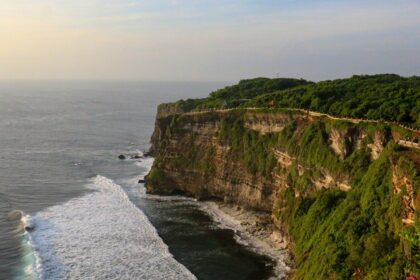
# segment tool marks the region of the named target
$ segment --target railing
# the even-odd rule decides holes
[[[420,143],[414,142],[415,141],[403,140],[399,140],[398,143],[399,145],[412,148],[420,149]]]

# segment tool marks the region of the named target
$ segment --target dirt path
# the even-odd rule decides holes
[[[399,127],[410,131],[416,133],[420,139],[420,129],[412,128],[399,123],[387,121],[373,120],[369,119],[349,118],[333,116],[328,114],[319,112],[306,110],[297,108],[280,108],[289,111],[296,111],[315,117],[326,117],[330,119],[335,120],[345,121],[357,124],[362,122],[375,123],[383,123],[385,124],[399,126]],[[183,113],[186,115],[198,115],[212,112],[223,113],[232,111],[242,109],[249,111],[257,110],[262,109],[267,109],[265,108],[249,107],[247,108],[238,108],[220,109],[208,110],[194,111]],[[406,147],[420,149],[420,144],[413,141],[407,140],[399,140],[398,143],[399,144]]]
[[[387,121],[375,120],[368,119],[352,118],[340,117],[334,116],[324,113],[313,111],[309,111],[304,109],[294,108],[280,108],[282,109],[292,111],[296,111],[316,117],[326,117],[333,120],[339,120],[346,121],[354,123],[366,122],[375,123],[381,123],[398,126],[404,129],[409,130],[413,132],[420,133],[420,129],[412,128],[399,123]],[[222,113],[236,110],[241,109],[250,110],[248,111],[263,109],[267,108],[247,107],[249,108],[237,108],[223,109],[209,110],[193,111],[185,113],[187,115],[195,115],[207,113],[212,112],[218,112]]]

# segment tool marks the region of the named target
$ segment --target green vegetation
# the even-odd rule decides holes
[[[294,241],[297,270],[295,275],[297,279],[349,279],[353,277],[367,279],[401,279],[406,272],[419,273],[419,248],[418,244],[419,226],[407,227],[402,224],[402,194],[394,194],[392,182],[392,165],[396,164],[404,169],[404,173],[416,182],[415,188],[416,193],[420,190],[418,168],[398,151],[398,147],[391,141],[378,160],[372,161],[367,146],[373,139],[375,133],[389,134],[390,127],[370,124],[359,125],[344,123],[333,120],[321,120],[302,126],[296,121],[291,121],[281,133],[262,134],[245,128],[244,124],[247,116],[246,110],[236,110],[223,114],[212,113],[188,116],[174,116],[170,121],[165,119],[167,135],[176,135],[180,146],[189,147],[188,151],[165,160],[169,165],[210,174],[213,167],[214,150],[195,145],[194,133],[185,134],[180,128],[189,123],[207,123],[212,120],[220,120],[219,139],[220,143],[231,147],[229,158],[233,161],[242,163],[251,174],[271,180],[273,172],[286,174],[288,187],[279,196],[279,201],[274,211],[279,220],[288,227],[288,232]],[[353,147],[350,153],[343,158],[336,155],[329,146],[328,134],[332,129],[356,133],[356,129],[362,129],[366,136],[361,148]],[[314,179],[322,177],[326,173],[334,177],[348,180],[353,188],[346,193],[336,188],[317,191],[312,183]],[[274,154],[275,149],[285,152],[294,158],[293,164],[288,168],[280,167]],[[298,165],[305,166],[301,174],[298,170]]]
[[[203,107],[209,107],[213,101],[217,100],[222,103],[227,107],[234,107],[238,106],[248,100],[263,94],[269,93],[277,91],[282,90],[293,88],[298,86],[312,84],[312,83],[305,80],[300,79],[282,78],[273,79],[263,78],[254,78],[256,79],[241,80],[238,84],[233,86],[229,86],[211,93],[209,97],[206,101],[206,103],[200,104]]]
[[[367,279],[402,279],[405,272],[419,273],[418,237],[419,231],[418,226],[410,228],[410,233],[406,233],[401,221],[401,196],[393,194],[390,158],[398,157],[394,146],[390,145],[377,161],[373,162],[368,170],[350,192],[346,194],[334,189],[322,191],[306,197],[295,197],[292,190],[288,189],[281,195],[283,198],[278,205],[278,209],[288,209],[284,211],[278,211],[277,216],[289,225],[291,234],[295,241],[296,246],[295,251],[298,270],[296,275],[298,279],[349,279],[353,277]],[[401,238],[401,234],[407,237]],[[405,242],[405,250],[402,249]]]
[[[351,181],[357,181],[366,170],[371,162],[370,157],[370,153],[365,145],[359,149],[353,149],[344,159],[340,159],[340,157],[332,151],[329,145],[328,130],[332,124],[326,121],[317,121],[306,126],[303,130],[297,131],[297,127],[295,122],[288,124],[282,132],[277,135],[277,145],[278,149],[286,152],[296,157],[297,162],[309,168],[314,173],[325,171],[337,178],[350,178]],[[346,129],[352,131],[356,125],[349,126],[345,124]],[[369,136],[374,133],[366,130],[367,138],[374,138]],[[331,121],[334,125],[337,121]],[[296,174],[296,180],[300,176]],[[338,125],[336,129],[341,128]]]
[[[242,162],[248,169],[251,174],[265,175],[270,178],[272,172],[277,165],[277,161],[274,155],[274,148],[295,156],[298,162],[308,167],[314,172],[327,171],[338,178],[342,177],[346,178],[350,177],[355,180],[361,176],[367,169],[370,163],[369,151],[365,149],[356,149],[342,161],[330,148],[328,142],[328,137],[324,122],[316,122],[309,125],[303,130],[295,134],[297,126],[295,122],[288,124],[281,133],[262,135],[255,131],[244,128],[245,111],[240,110],[222,117],[219,137],[222,143],[229,145],[232,149],[232,157]],[[296,174],[296,178],[301,177]]]
[[[205,114],[178,114],[158,119],[158,124],[162,134],[159,150],[167,152],[170,140],[176,140],[179,147],[184,147],[183,151],[175,156],[164,154],[149,176],[154,180],[165,180],[164,174],[159,173],[159,162],[174,167],[195,171],[210,178],[216,164],[215,151],[206,140],[196,141],[197,134],[187,125],[217,124],[216,135],[209,132],[222,147],[229,147],[229,157],[241,171],[247,170],[256,180],[273,181],[273,173],[285,179],[287,184],[277,195],[277,201],[273,213],[293,240],[293,249],[296,265],[295,279],[403,279],[406,273],[420,274],[420,222],[419,218],[420,192],[420,154],[417,150],[404,149],[393,142],[392,135],[396,134],[409,138],[414,134],[400,127],[384,123],[353,123],[321,117],[308,121],[302,113],[284,109],[289,108],[303,108],[345,117],[393,120],[420,125],[420,77],[403,78],[396,75],[376,75],[372,76],[357,76],[347,79],[312,83],[301,80],[285,79],[270,80],[261,78],[242,81],[237,85],[214,92],[207,99],[178,101],[174,110],[167,104],[169,111],[181,112],[209,108],[238,108],[227,112],[209,112]],[[254,116],[260,113],[283,114],[289,121],[281,132],[264,134],[245,128],[250,115]],[[344,181],[352,187],[345,193],[336,187],[321,190],[315,187],[315,181],[330,176],[338,183]],[[386,147],[378,159],[372,160],[370,147],[377,135],[384,136]],[[398,192],[392,182],[397,169],[413,185],[411,190],[404,184]],[[338,156],[331,147],[331,132],[340,134],[344,152]],[[279,164],[275,151],[289,155],[291,164]],[[407,211],[414,211],[414,224],[404,224],[402,220]],[[414,200],[414,210],[406,208],[407,196]],[[257,112],[248,113],[243,107],[258,107]]]
[[[277,167],[269,165],[269,170],[260,162],[258,152],[262,158],[270,159],[272,149],[279,149],[295,157],[294,162],[286,171],[289,187],[279,195],[280,199],[275,212],[280,221],[288,226],[290,235],[295,242],[295,252],[297,264],[296,279],[349,279],[353,277],[367,279],[401,279],[405,272],[419,273],[419,236],[420,230],[418,220],[414,227],[404,227],[401,221],[402,205],[402,194],[398,195],[394,194],[391,175],[393,162],[404,169],[404,173],[415,182],[415,196],[420,189],[419,170],[413,163],[405,157],[391,141],[388,147],[378,160],[371,162],[370,153],[366,146],[355,149],[342,160],[332,152],[328,145],[327,131],[332,128],[353,131],[356,125],[337,125],[337,121],[327,122],[315,122],[299,130],[296,121],[289,123],[281,133],[269,135],[259,135],[243,129],[241,117],[224,118],[221,139],[228,142],[236,156],[248,165],[250,171],[263,175]],[[349,178],[353,188],[350,192],[344,193],[336,188],[315,192],[312,179],[320,177],[322,172],[327,172],[337,178]],[[367,135],[367,141],[372,140],[374,132],[388,133],[389,127],[380,127],[375,131],[370,124],[361,127]],[[306,168],[300,175],[297,167],[300,163]],[[254,159],[255,166],[245,160],[249,156]],[[252,145],[247,145],[247,139],[253,137]],[[296,197],[295,192],[301,193]]]
[[[219,109],[226,108],[231,108],[238,107],[253,98],[260,95],[290,88],[313,83],[301,79],[281,78],[274,79],[264,78],[256,78],[254,79],[241,80],[237,85],[229,86],[219,90],[212,92],[208,98],[198,99],[193,99],[181,100],[174,103],[162,104],[160,105],[160,109],[174,112],[177,111],[178,113],[196,110],[215,108]]]
[[[420,126],[420,77],[414,77],[406,78],[395,75],[386,75],[360,76],[354,76],[348,79],[344,79],[329,81],[325,81],[300,87],[263,95],[258,97],[245,105],[252,107],[263,107],[268,106],[269,102],[274,102],[276,107],[302,108],[330,114],[335,116],[395,121],[409,123],[416,123]]]
[[[232,158],[238,160],[246,166],[251,174],[263,175],[271,179],[271,173],[277,164],[277,161],[273,153],[273,149],[276,143],[276,138],[273,134],[261,135],[255,131],[245,129],[243,121],[244,121],[244,112],[239,111],[229,115],[222,119],[219,137],[221,142],[228,145],[232,148]]]
[[[192,170],[201,172],[206,173],[211,173],[214,169],[213,161],[212,161],[214,154],[214,149],[209,149],[211,150],[201,148],[192,144],[188,146],[192,148],[181,155],[179,155],[176,157],[167,159],[167,163],[178,168],[185,170]]]
[[[166,178],[164,172],[158,168],[153,168],[149,173],[147,176],[147,180],[149,184],[150,183],[158,185],[165,184],[166,182]]]
[[[236,85],[212,92],[208,98],[183,100],[172,104],[184,112],[189,111],[212,108],[254,107],[263,108],[298,108],[321,112],[336,116],[380,120],[395,121],[420,127],[420,77],[411,77],[407,78],[392,74],[382,74],[378,75],[365,75],[342,79],[314,83],[303,80],[293,79],[275,79],[259,78],[241,81]]]

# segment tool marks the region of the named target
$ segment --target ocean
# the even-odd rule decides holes
[[[156,108],[159,103],[173,101],[183,98],[203,97],[213,90],[225,85],[220,83],[154,82],[56,81],[0,81],[0,279],[227,279],[267,279],[273,275],[273,261],[254,252],[236,240],[234,231],[220,226],[203,208],[200,202],[185,197],[165,197],[146,195],[143,184],[138,183],[147,173],[153,162],[152,158],[118,160],[118,154],[135,155],[149,149],[149,140],[153,131]],[[26,231],[21,227],[25,219],[28,226]]]

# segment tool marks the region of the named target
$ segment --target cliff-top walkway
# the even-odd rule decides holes
[[[418,138],[410,139],[404,139],[398,140],[398,144],[406,147],[420,149],[420,129],[413,128],[401,123],[389,121],[358,118],[341,117],[329,115],[329,114],[297,108],[274,108],[276,109],[280,109],[288,111],[295,111],[315,117],[326,117],[330,119],[335,120],[345,121],[353,123],[359,123],[363,122],[372,123],[379,123],[397,126],[415,133]],[[212,109],[186,112],[185,115],[195,115],[208,113],[213,112],[218,112],[222,113],[236,110],[240,109],[252,111],[255,110],[268,109],[263,107],[260,108],[256,107],[247,107],[245,108],[239,108],[217,109]]]

